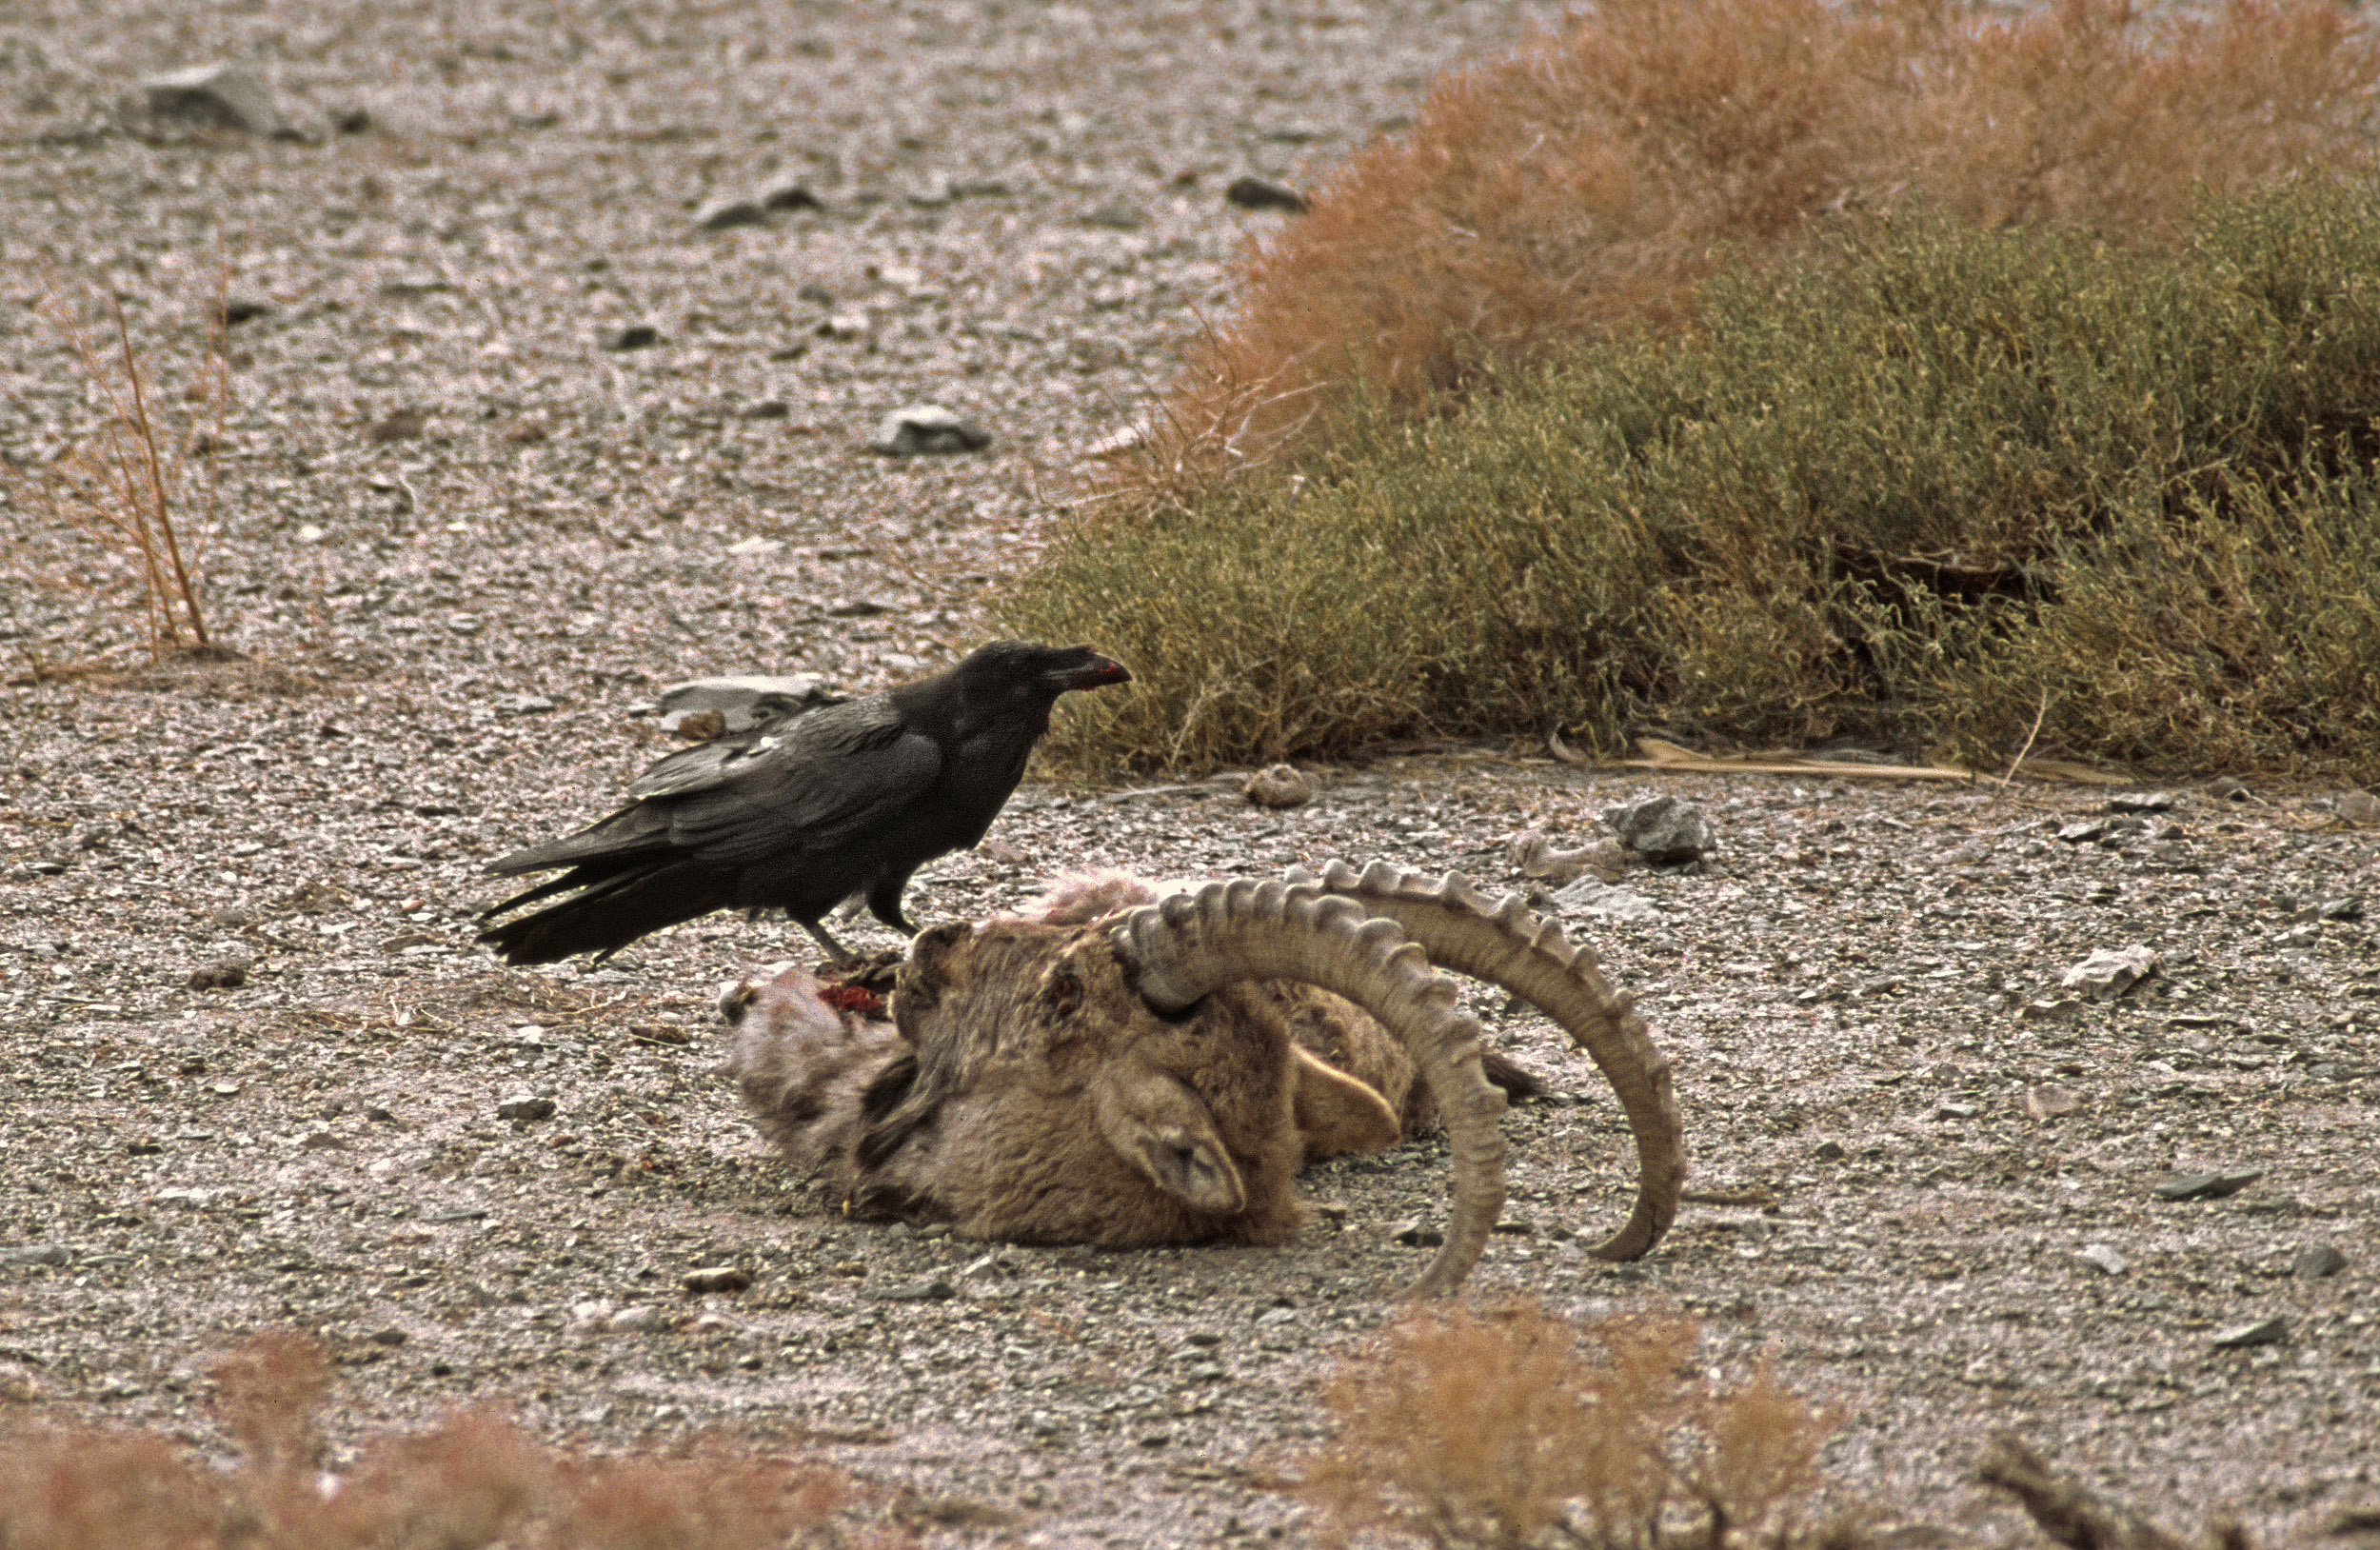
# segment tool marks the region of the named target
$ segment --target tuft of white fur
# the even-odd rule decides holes
[[[1056,926],[1084,924],[1112,914],[1158,902],[1161,898],[1198,886],[1198,880],[1152,881],[1117,868],[1100,868],[1058,874],[1041,894],[1019,908],[1018,915]]]

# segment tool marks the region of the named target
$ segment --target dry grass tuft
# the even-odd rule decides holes
[[[347,1468],[328,1470],[321,1410],[334,1378],[319,1342],[303,1334],[277,1330],[258,1337],[214,1369],[223,1421],[241,1448],[236,1469],[208,1469],[158,1434],[81,1428],[22,1429],[0,1440],[0,1543],[11,1550],[752,1550],[812,1545],[893,1547],[909,1541],[892,1528],[868,1529],[865,1494],[846,1477],[822,1466],[710,1444],[680,1454],[591,1458],[554,1452],[501,1413],[466,1411],[424,1435],[372,1438]]]
[[[204,554],[218,523],[215,466],[228,407],[229,376],[217,295],[206,342],[179,392],[169,392],[144,368],[119,298],[106,300],[99,328],[86,322],[79,308],[53,285],[46,311],[77,360],[97,427],[29,467],[0,463],[0,537],[8,547],[0,576],[50,592],[85,594],[137,609],[149,657],[222,660],[233,655],[210,630],[204,603]],[[170,407],[177,397],[183,407],[178,429]]]
[[[2196,200],[2313,169],[2366,166],[2380,50],[2337,5],[2244,0],[2206,9],[2076,0],[2019,12],[1929,0],[1842,7],[1820,0],[1610,0],[1498,61],[1440,80],[1405,135],[1369,147],[1327,178],[1299,217],[1240,265],[1240,303],[1233,319],[1196,342],[1145,455],[1123,472],[1127,487],[1156,494],[1272,461],[1285,445],[1305,444],[1351,390],[1385,396],[1406,413],[1475,383],[1481,368],[1604,336],[1622,322],[1667,328],[1695,313],[1699,284],[1724,255],[1756,260],[1795,251],[1829,214],[1923,204],[1982,229],[2046,225],[2129,243],[2164,241],[2180,230]]]
[[[1586,1546],[1597,1550],[1742,1550],[1850,1542],[1817,1520],[1815,1455],[1835,1426],[1830,1413],[1779,1385],[1765,1364],[1744,1382],[1724,1384],[1690,1368],[1699,1328],[1691,1320],[1656,1314],[1615,1317],[1581,1327],[1527,1302],[1478,1314],[1457,1307],[1408,1314],[1337,1376],[1324,1400],[1339,1428],[1332,1444],[1304,1461],[1298,1492],[1319,1508],[1326,1542],[1342,1545],[1366,1533],[1385,1532],[1445,1547]]]

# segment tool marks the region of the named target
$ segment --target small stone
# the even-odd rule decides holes
[[[408,1333],[401,1328],[390,1326],[375,1331],[367,1338],[371,1343],[392,1348],[405,1344],[409,1338]]]
[[[346,1143],[333,1133],[324,1130],[316,1130],[307,1133],[300,1142],[300,1149],[305,1151],[336,1150],[346,1149]]]
[[[366,132],[372,128],[372,120],[368,110],[361,107],[347,107],[331,112],[329,121],[333,129],[340,134],[354,134]]]
[[[1251,175],[1236,179],[1225,190],[1225,201],[1236,207],[1252,210],[1274,209],[1301,214],[1307,210],[1307,202],[1300,194],[1286,186]]]
[[[2082,1099],[2070,1089],[2053,1083],[2040,1083],[2028,1086],[2025,1101],[2025,1113],[2036,1121],[2058,1117],[2074,1111],[2082,1106]]]
[[[1082,219],[1086,225],[1106,229],[1128,231],[1140,229],[1146,223],[1146,217],[1139,209],[1121,203],[1111,203],[1100,206],[1085,213]]]
[[[2120,813],[2162,812],[2172,810],[2180,801],[2179,794],[2169,789],[2117,794],[2109,799],[2108,805],[2110,812]]]
[[[67,1245],[52,1242],[16,1245],[0,1249],[0,1265],[21,1265],[64,1266],[70,1262],[71,1253]]]
[[[1658,909],[1647,899],[1631,889],[1608,884],[1594,877],[1585,877],[1552,895],[1557,905],[1565,910],[1576,910],[1607,918],[1646,923],[1656,922],[1661,918]]]
[[[724,735],[728,728],[724,714],[715,708],[674,712],[661,718],[660,724],[664,731],[686,741],[697,743],[711,741]]]
[[[657,347],[664,341],[657,328],[645,323],[623,327],[605,343],[604,348],[613,351],[630,351]]]
[[[1972,1103],[1962,1101],[1947,1100],[1937,1104],[1933,1116],[1937,1119],[1970,1120],[1978,1117],[1982,1111],[1979,1106]]]
[[[832,307],[835,301],[834,294],[828,288],[815,281],[804,281],[798,286],[795,292],[797,300],[816,306]]]
[[[252,964],[249,960],[237,956],[228,955],[192,970],[186,983],[191,989],[222,989],[238,988],[247,983]]]
[[[2158,970],[2162,963],[2161,955],[2144,944],[2133,944],[2121,949],[2098,949],[2061,974],[2060,988],[2097,1001],[2112,1000]]]
[[[2289,1332],[2288,1320],[2278,1317],[2273,1317],[2224,1330],[2211,1338],[2210,1344],[2218,1349],[2240,1348],[2278,1344],[2286,1341]]]
[[[1311,781],[1289,764],[1277,764],[1255,773],[1242,785],[1241,795],[1254,805],[1270,809],[1287,809],[1301,806],[1312,801],[1315,794]]]
[[[2251,793],[2245,784],[2235,777],[2222,776],[2208,780],[2205,788],[2211,797],[2225,801],[2243,802],[2251,799]]]
[[[524,1123],[532,1123],[551,1118],[557,1111],[556,1101],[546,1096],[518,1095],[499,1103],[495,1111],[498,1118]]]
[[[764,209],[773,210],[822,210],[826,208],[823,201],[803,184],[794,183],[777,188],[764,194],[761,204]]]
[[[1149,441],[1153,430],[1145,421],[1134,421],[1093,440],[1082,447],[1081,456],[1092,458],[1105,458],[1117,456],[1141,447]]]
[[[631,1304],[609,1315],[604,1321],[604,1327],[614,1333],[645,1333],[659,1326],[662,1321],[660,1309],[651,1303]]]
[[[2356,789],[2344,792],[2334,800],[2334,809],[2340,818],[2351,825],[2380,825],[2380,799],[2368,791]]]
[[[155,114],[194,120],[249,133],[271,134],[285,128],[264,78],[246,67],[230,64],[208,64],[149,77],[141,82],[148,109]]]
[[[367,427],[365,434],[367,442],[378,445],[385,445],[402,440],[418,439],[424,435],[429,420],[427,411],[418,407],[399,407]]]
[[[1410,1221],[1391,1226],[1388,1235],[1393,1242],[1405,1246],[1433,1247],[1441,1245],[1444,1242],[1442,1231],[1417,1221]]]
[[[272,304],[249,298],[231,298],[225,301],[220,316],[224,327],[228,328],[273,315],[276,309]]]
[[[765,399],[747,405],[737,411],[739,418],[754,421],[789,418],[791,411],[790,406],[781,399]]]
[[[712,1265],[688,1270],[682,1278],[682,1283],[688,1293],[699,1295],[742,1292],[752,1284],[752,1276],[743,1268],[732,1265]]]
[[[766,224],[766,210],[761,202],[749,200],[737,200],[721,203],[705,209],[696,217],[697,228],[705,230],[718,230]]]
[[[2183,1201],[2221,1199],[2236,1193],[2262,1176],[2262,1169],[2219,1171],[2173,1176],[2153,1186],[2152,1192],[2159,1200]]]
[[[2110,1277],[2121,1276],[2129,1267],[2129,1260],[2112,1246],[2105,1243],[2090,1243],[2074,1254],[2077,1260]]]
[[[955,1286],[945,1279],[937,1278],[923,1282],[897,1283],[874,1290],[871,1295],[875,1300],[899,1302],[946,1301],[957,1295]]]
[[[785,541],[760,535],[749,535],[727,546],[725,552],[731,556],[745,558],[772,555],[782,551],[786,546]]]
[[[2362,900],[2356,897],[2343,896],[2321,902],[2315,907],[2317,919],[2338,921],[2355,921],[2364,918],[2365,911]]]
[[[2332,1244],[2318,1242],[2303,1245],[2292,1258],[2290,1271],[2294,1279],[2305,1280],[2328,1279],[2345,1269],[2348,1262],[2345,1255]]]
[[[821,322],[814,330],[818,337],[833,339],[850,339],[865,337],[872,329],[866,314],[854,312],[832,313]]]
[[[1843,1160],[1848,1154],[1840,1143],[1831,1140],[1820,1143],[1812,1152],[1814,1160],[1821,1162],[1834,1162]]]
[[[914,404],[884,415],[867,445],[869,450],[886,456],[902,457],[924,453],[940,454],[977,451],[988,447],[993,439],[988,430],[944,407],[930,404]]]
[[[1643,796],[1606,809],[1600,816],[1624,844],[1656,864],[1671,864],[1696,860],[1711,847],[1713,837],[1708,818],[1700,805],[1667,794]]]
[[[2025,1004],[2018,1011],[2019,1020],[2031,1022],[2056,1021],[2060,1022],[2077,1020],[2086,1009],[2086,1004],[2077,998],[2068,997],[2053,1000],[2040,999]]]
[[[550,713],[558,708],[557,702],[545,696],[527,692],[519,692],[498,697],[491,707],[500,715],[516,716]]]

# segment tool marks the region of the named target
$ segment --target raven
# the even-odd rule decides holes
[[[628,786],[629,805],[579,832],[502,857],[487,868],[500,876],[569,869],[481,912],[484,920],[561,893],[571,897],[482,931],[509,964],[548,964],[584,951],[605,957],[649,932],[724,908],[783,909],[840,962],[851,957],[819,923],[838,903],[861,895],[879,921],[914,936],[900,901],[911,874],[928,860],[979,843],[1015,788],[1061,693],[1129,681],[1125,667],[1092,649],[1000,640],[979,647],[943,673],[672,753]]]

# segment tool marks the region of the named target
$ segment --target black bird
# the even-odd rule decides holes
[[[1088,647],[1001,641],[979,647],[943,673],[671,754],[628,786],[629,805],[577,833],[507,855],[487,868],[501,876],[570,868],[482,912],[482,920],[565,892],[571,896],[480,933],[510,964],[552,963],[584,951],[601,958],[653,931],[724,908],[782,909],[840,961],[851,957],[819,922],[843,900],[861,895],[877,919],[907,934],[917,931],[900,909],[904,884],[924,862],[979,842],[1016,787],[1060,694],[1129,681],[1124,666]]]

